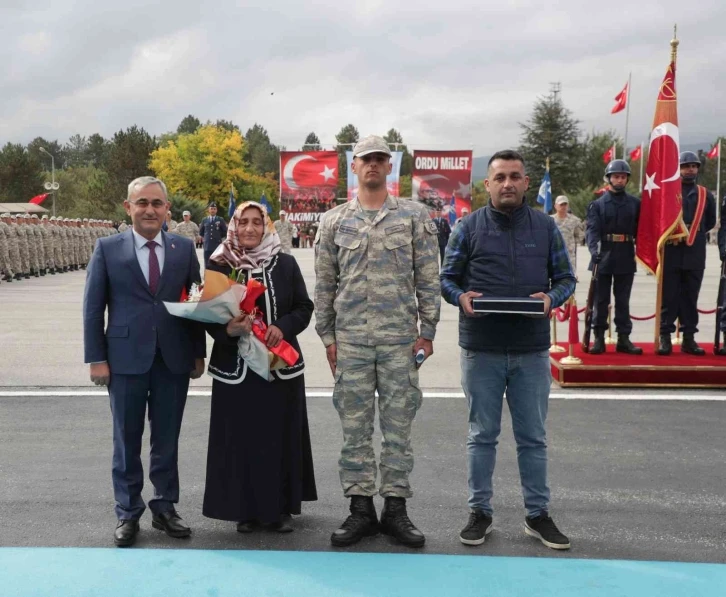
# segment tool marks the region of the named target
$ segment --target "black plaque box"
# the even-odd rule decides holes
[[[497,313],[538,316],[546,316],[544,300],[539,298],[521,297],[512,298],[508,297],[482,297],[473,299],[472,306],[474,312],[482,314]]]

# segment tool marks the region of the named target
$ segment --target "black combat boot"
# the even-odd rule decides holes
[[[604,353],[606,349],[604,336],[605,334],[604,330],[600,329],[596,329],[594,332],[595,339],[591,347],[590,346],[589,354],[600,354]]]
[[[695,340],[694,334],[690,333],[691,334],[684,334],[680,352],[697,356],[705,356],[705,350],[698,345]]]
[[[714,354],[718,356],[726,356],[726,331],[724,332],[723,333],[723,344],[717,348],[714,349]]]
[[[407,514],[405,498],[395,497],[386,497],[381,515],[380,524],[380,529],[382,533],[392,536],[402,544],[408,547],[422,547],[425,542],[425,537],[421,531],[416,528],[410,520]]]
[[[22,279],[22,274],[20,273],[16,273],[14,277],[15,277],[15,280],[19,280],[18,281]]]
[[[28,273],[24,273],[24,278],[26,279],[30,279],[30,274]]]
[[[35,277],[40,277],[40,274],[39,270],[34,270],[34,272],[33,273]]]
[[[618,339],[616,347],[616,352],[624,353],[634,355],[641,355],[643,352],[642,348],[636,346],[631,342],[629,338],[629,334],[618,334]]]
[[[56,273],[56,268],[51,268],[50,267],[49,272],[51,275],[55,275]]]
[[[45,276],[46,274],[46,269],[44,268],[40,270],[40,274],[41,276]]]
[[[672,354],[672,344],[670,334],[661,334],[659,339],[659,343],[658,348],[656,351],[656,355],[666,356]]]
[[[350,514],[343,523],[331,536],[331,544],[337,547],[344,547],[352,545],[358,542],[364,537],[377,535],[379,531],[378,520],[372,496],[352,496],[350,503]]]

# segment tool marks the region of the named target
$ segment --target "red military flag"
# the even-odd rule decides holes
[[[615,114],[625,109],[627,105],[628,97],[628,89],[629,85],[627,82],[622,90],[615,97],[615,104],[611,111],[611,114]]]
[[[607,164],[613,160],[615,159],[615,146],[611,146],[603,155],[602,158],[604,163]]]
[[[630,152],[630,156],[629,156],[631,161],[637,161],[641,159],[642,155],[642,150],[641,146],[639,146]]]
[[[720,151],[720,143],[717,143],[708,153],[706,157],[709,159],[715,159],[719,157]]]
[[[664,244],[669,237],[685,236],[685,227],[682,222],[680,169],[679,160],[679,135],[677,109],[675,54],[669,66],[658,95],[649,148],[637,235],[636,254],[638,259],[648,270],[659,275]]]
[[[28,203],[40,205],[50,194],[48,193],[44,194],[38,195],[30,199]]]

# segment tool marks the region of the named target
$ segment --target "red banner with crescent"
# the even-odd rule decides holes
[[[289,221],[297,224],[318,222],[322,214],[336,205],[336,200],[338,177],[338,154],[334,151],[281,151],[280,156],[280,190],[281,208],[287,212]]]
[[[471,213],[471,191],[473,152],[469,150],[449,150],[445,151],[415,150],[413,154],[412,191],[413,199],[422,202],[431,210],[439,208],[446,212],[450,206],[452,197],[455,198],[456,216],[460,218],[462,209],[467,208]]]
[[[686,236],[685,227],[682,222],[680,165],[679,160],[679,135],[677,109],[677,100],[675,80],[676,72],[675,62],[671,62],[660,89],[657,101],[650,142],[640,212],[636,248],[636,256],[647,269],[654,273],[658,272],[664,243],[670,238],[681,238]]]

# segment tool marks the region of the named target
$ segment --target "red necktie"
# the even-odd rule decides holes
[[[149,249],[149,287],[152,294],[156,294],[158,283],[160,276],[160,268],[158,258],[155,251],[157,244],[155,241],[150,241],[145,244]]]

